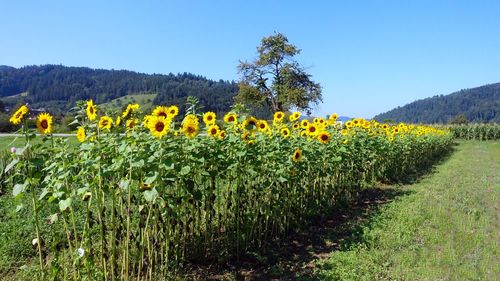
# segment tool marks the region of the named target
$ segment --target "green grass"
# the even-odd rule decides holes
[[[99,108],[109,111],[122,112],[123,107],[131,103],[138,103],[141,107],[141,111],[146,112],[150,112],[153,107],[153,101],[157,94],[131,94],[124,96],[99,105]]]
[[[316,269],[313,278],[323,280],[500,280],[500,142],[461,142],[455,153],[432,174],[415,184],[397,187],[409,192],[383,207],[364,227],[360,236],[348,239],[341,245],[341,250],[332,252],[329,257],[315,263]]]

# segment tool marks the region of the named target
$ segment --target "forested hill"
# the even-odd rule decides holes
[[[379,121],[390,120],[397,122],[424,123],[446,123],[458,116],[463,114],[469,122],[493,122],[500,123],[500,83],[496,83],[470,89],[466,89],[444,96],[442,95],[415,101],[404,106],[396,108],[385,113],[379,114],[373,118]]]
[[[233,102],[233,97],[238,89],[237,83],[221,80],[217,81],[209,80],[204,77],[188,73],[163,75],[157,74],[146,74],[123,70],[112,70],[94,69],[83,67],[69,67],[58,65],[43,65],[41,66],[28,66],[20,68],[15,68],[7,66],[0,66],[0,98],[7,106],[11,106],[22,101],[29,102],[31,107],[48,109],[53,113],[63,113],[75,105],[75,101],[91,99],[98,103],[103,103],[130,94],[157,94],[152,104],[176,104],[183,109],[187,96],[196,96],[206,111],[210,110],[218,113],[228,111]]]

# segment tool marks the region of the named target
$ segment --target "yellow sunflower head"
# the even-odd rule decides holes
[[[236,114],[232,113],[227,113],[224,117],[224,122],[229,123],[236,123],[237,119],[237,118]]]
[[[343,128],[340,132],[342,136],[346,136],[348,134],[348,130],[344,129]]]
[[[110,130],[112,126],[113,123],[113,119],[111,117],[107,116],[102,116],[99,121],[98,126],[101,129],[106,130]]]
[[[155,116],[150,119],[148,123],[148,127],[152,135],[157,138],[161,138],[168,133],[168,132],[170,128],[170,120],[162,116]]]
[[[87,101],[86,113],[89,120],[92,121],[96,119],[97,117],[97,110],[95,105],[94,104],[92,99],[88,100],[90,101]]]
[[[293,129],[296,130],[300,129],[300,124],[298,123],[294,123],[292,126]]]
[[[52,117],[50,114],[46,113],[43,113],[39,115],[38,114],[36,122],[36,126],[40,134],[50,134],[52,131]]]
[[[210,125],[212,126],[209,126],[207,130],[207,134],[211,137],[217,137],[219,133],[220,129],[219,130],[219,126],[215,125]]]
[[[316,125],[313,123],[309,123],[306,130],[308,136],[316,136],[319,132],[317,125]]]
[[[26,114],[29,112],[29,108],[25,105],[23,105],[11,116],[12,117],[8,120],[15,125],[21,123]]]
[[[83,127],[78,127],[78,129],[76,135],[77,139],[81,142],[83,142],[84,141],[86,137],[85,130]]]
[[[283,112],[279,111],[277,112],[275,112],[273,118],[273,124],[277,124],[281,123],[284,119],[285,115]]]
[[[257,123],[257,127],[260,132],[267,132],[269,130],[269,126],[266,120],[259,120]]]
[[[330,115],[329,119],[332,123],[333,122],[337,121],[338,117],[338,114],[336,113],[334,113]]]
[[[182,124],[182,128],[181,130],[187,137],[192,138],[193,138],[198,134],[199,130],[199,124],[198,119],[195,115],[191,114],[188,114],[185,118]]]
[[[295,112],[289,116],[289,120],[292,122],[293,122],[297,121],[300,117],[301,116],[300,112],[297,111]]]
[[[178,107],[174,105],[173,105],[168,108],[168,117],[171,119],[175,118],[178,115],[179,111]]]
[[[324,131],[320,133],[319,133],[317,137],[317,140],[324,144],[328,143],[331,139],[331,137],[329,133],[325,131]]]
[[[222,140],[226,137],[226,132],[224,130],[220,130],[218,136],[219,139]]]
[[[305,119],[301,121],[300,124],[301,128],[305,128],[304,129],[308,127],[309,123],[308,120]]]
[[[285,127],[286,128],[281,129],[281,131],[280,131],[282,136],[284,137],[282,138],[289,138],[291,134],[290,129],[289,129]]]
[[[203,118],[203,122],[208,126],[212,125],[216,123],[216,114],[213,112],[209,112],[211,111],[204,113]]]
[[[154,116],[161,117],[168,118],[169,113],[169,108],[165,106],[158,106],[153,110],[152,115]]]
[[[302,151],[298,148],[296,148],[292,155],[291,160],[294,162],[299,162],[302,158]]]

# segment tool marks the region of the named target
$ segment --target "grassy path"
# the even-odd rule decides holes
[[[328,257],[315,262],[314,276],[303,277],[307,279],[334,280],[500,280],[500,142],[463,142],[457,147],[457,151],[433,173],[415,184],[398,187],[409,195],[401,196],[383,207],[363,225],[360,235],[351,237],[341,244],[340,249],[332,252]]]

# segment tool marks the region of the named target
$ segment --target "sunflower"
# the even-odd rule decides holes
[[[360,120],[356,118],[356,120],[355,118],[352,122],[354,126],[358,126],[360,124]]]
[[[305,128],[304,129],[308,127],[309,123],[308,120],[305,119],[301,121],[300,124],[301,128]]]
[[[152,189],[152,185],[151,184],[141,183],[140,188],[139,187],[140,191],[145,191],[150,190]]]
[[[257,127],[258,120],[254,117],[252,116],[246,119],[245,120],[243,124],[243,128],[248,129],[254,129],[252,128]]]
[[[149,121],[155,116],[150,115],[145,115],[143,118],[143,126],[146,128],[150,128],[148,127]]]
[[[343,138],[342,144],[347,144],[348,143],[348,139],[346,137],[344,140]]]
[[[310,136],[316,136],[319,132],[319,131],[316,125],[312,123],[310,123],[307,127],[306,132],[307,130],[307,135]]]
[[[213,112],[209,112],[211,111],[207,112],[203,115],[203,122],[208,126],[215,124],[216,120],[216,114]]]
[[[353,126],[353,122],[350,120],[346,122],[345,125],[347,128],[351,128]]]
[[[348,134],[348,130],[344,129],[343,128],[340,132],[342,136],[344,136]]]
[[[291,158],[293,162],[297,162],[301,160],[302,158],[302,151],[298,148],[296,148]]]
[[[101,130],[102,129],[110,130],[113,123],[113,121],[111,117],[107,116],[102,116],[99,121],[98,126]]]
[[[319,141],[324,144],[330,141],[331,139],[331,137],[329,133],[325,131],[324,131],[320,133],[319,133],[317,137],[318,141]]]
[[[296,130],[300,129],[300,124],[298,123],[294,123],[292,126],[292,128]]]
[[[267,132],[269,130],[269,126],[266,120],[259,120],[257,124],[257,127],[260,132]]]
[[[138,123],[139,125],[139,120],[135,118],[134,119],[130,119],[126,121],[126,129],[129,130],[133,129]]]
[[[211,125],[207,130],[207,134],[212,137],[217,137],[219,133],[220,129],[219,128],[217,125]]]
[[[335,114],[330,115],[329,119],[332,123],[333,122],[337,121],[338,118],[338,114],[334,113]]]
[[[199,124],[198,119],[195,115],[191,114],[188,114],[184,119],[182,126],[182,129],[181,129],[184,134],[190,138],[191,138],[195,137],[198,133],[199,129]]]
[[[50,134],[52,131],[52,117],[50,114],[46,113],[43,113],[39,115],[38,114],[36,122],[36,126],[40,134]]]
[[[29,108],[25,105],[23,105],[11,116],[12,117],[8,120],[15,125],[20,124],[23,119],[25,115],[29,112]]]
[[[78,129],[76,135],[77,139],[81,142],[83,142],[84,141],[86,137],[85,130],[83,127],[78,127]]]
[[[167,134],[170,128],[170,121],[166,118],[162,116],[154,116],[154,117],[150,119],[148,123],[148,127],[152,135],[159,139],[163,137],[163,136]]]
[[[307,130],[303,130],[300,132],[300,136],[302,137],[306,137],[307,135]]]
[[[254,145],[255,144],[255,140],[250,140],[246,143],[249,145]]]
[[[122,114],[122,118],[126,119],[130,117],[133,112],[139,109],[140,105],[136,103],[134,104],[128,104],[126,109],[125,110]]]
[[[236,114],[232,113],[227,113],[224,117],[224,122],[228,123],[232,123],[236,122],[237,118]]]
[[[289,119],[292,123],[293,122],[297,121],[300,117],[301,116],[300,112],[297,111],[295,112],[291,115],[290,114]]]
[[[220,130],[218,136],[219,139],[222,140],[226,137],[226,132],[224,130]]]
[[[285,127],[286,128],[281,129],[281,131],[280,131],[282,135],[285,139],[289,137],[290,137],[290,129],[289,129]]]
[[[175,118],[178,115],[179,111],[178,107],[174,105],[173,105],[168,108],[168,117],[171,119]]]
[[[282,122],[285,116],[285,114],[283,112],[279,111],[277,112],[275,112],[273,118],[273,124],[278,124]]]
[[[168,118],[168,113],[169,109],[165,106],[157,106],[153,111],[151,115],[156,116],[161,116],[165,118]]]
[[[97,117],[97,110],[95,105],[94,104],[92,99],[88,100],[90,101],[87,101],[86,113],[89,120],[92,121],[96,119]]]

